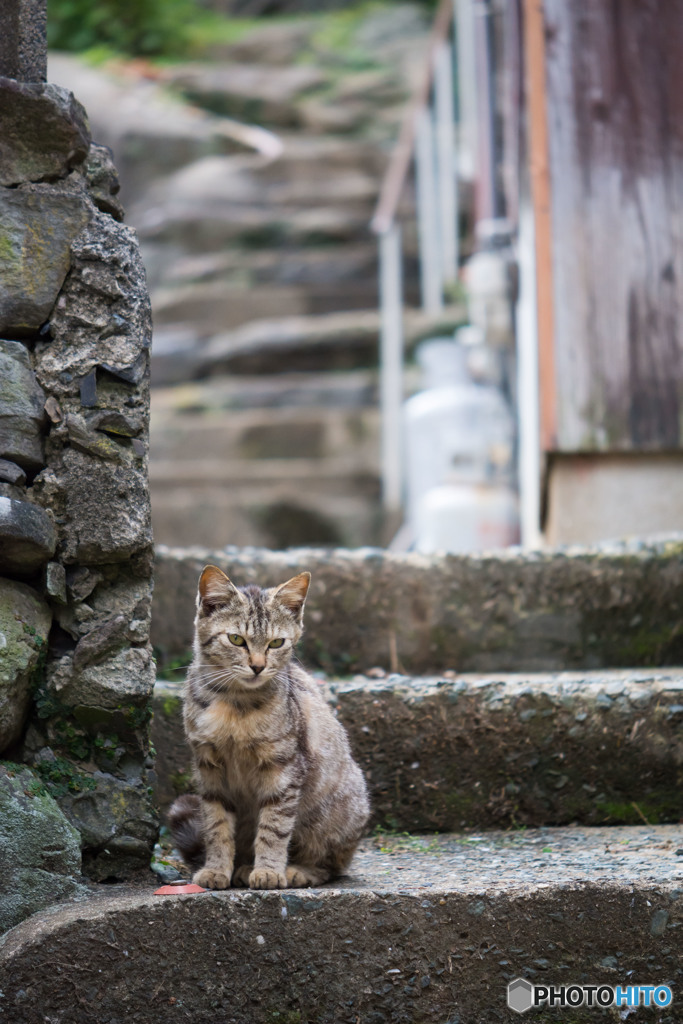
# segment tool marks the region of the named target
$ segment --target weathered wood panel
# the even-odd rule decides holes
[[[558,400],[557,448],[562,451],[671,449],[681,447],[683,393],[683,0],[545,0],[546,58],[553,250],[555,345]]]

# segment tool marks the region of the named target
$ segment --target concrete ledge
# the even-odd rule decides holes
[[[507,983],[520,975],[541,983],[668,984],[674,989],[674,1004],[657,1015],[659,1024],[680,1022],[681,969],[677,934],[683,922],[683,826],[662,828],[576,829],[493,833],[486,836],[394,837],[366,843],[352,864],[352,874],[332,888],[262,893],[235,891],[155,898],[150,890],[110,889],[86,902],[63,906],[24,922],[0,940],[0,1020],[13,1024],[34,1024],[45,1019],[66,1024],[190,1021],[195,1024],[399,1024],[428,1021],[453,1024],[492,1024],[520,1019],[506,1008]],[[603,1019],[598,1010],[572,1010],[571,1023]],[[558,1010],[533,1012],[535,1024],[558,1020]]]
[[[251,582],[271,586],[306,568],[313,573],[301,654],[306,663],[335,673],[363,671],[377,665],[388,670],[422,674],[452,669],[461,672],[533,671],[683,664],[683,536],[658,540],[538,553],[510,551],[476,557],[399,555],[373,549],[346,550],[294,549],[282,553],[258,549],[157,549],[152,637],[162,661],[185,655],[190,648],[197,579],[207,561],[218,565],[240,585]]]
[[[453,679],[392,676],[380,679],[358,678],[324,683],[370,784],[375,824],[409,830],[444,830],[529,825],[678,822],[682,814],[683,752],[683,669],[661,670],[617,670],[588,673],[465,675]],[[189,759],[182,728],[180,686],[159,682],[155,691],[152,737],[157,753],[158,796],[163,808],[189,785]]]

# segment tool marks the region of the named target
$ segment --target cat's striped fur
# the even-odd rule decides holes
[[[187,677],[184,711],[186,735],[193,753],[197,794],[179,798],[168,812],[172,835],[185,860],[196,869],[194,882],[210,889],[224,889],[232,884],[264,889],[317,885],[345,871],[370,814],[364,777],[352,757],[346,734],[321,695],[318,684],[293,660],[293,649],[303,631],[303,608],[311,576],[304,572],[276,588],[265,590],[252,586],[237,589],[219,568],[207,566],[200,577],[195,624],[194,659]]]

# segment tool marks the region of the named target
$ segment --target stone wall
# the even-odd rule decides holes
[[[85,111],[69,91],[42,83],[0,78],[0,453],[0,757],[5,758],[5,777],[23,779],[29,765],[36,785],[22,788],[26,800],[51,795],[80,835],[84,872],[95,879],[122,878],[147,865],[158,825],[150,798],[149,701],[155,677],[149,641],[153,555],[147,472],[151,313],[135,232],[121,223],[117,176],[108,150],[92,143]]]

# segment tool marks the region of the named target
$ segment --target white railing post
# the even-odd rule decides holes
[[[478,121],[476,83],[475,37],[473,0],[453,0],[454,8],[454,23],[456,38],[458,89],[458,168],[461,179],[474,182],[476,176],[478,145]]]
[[[394,221],[390,227],[379,235],[380,295],[381,326],[380,337],[380,387],[382,499],[385,513],[393,513],[401,510],[403,491],[402,456],[403,352],[403,316],[401,236],[399,226]]]
[[[440,44],[435,54],[434,77],[434,99],[436,130],[436,149],[442,270],[444,281],[451,284],[456,281],[459,255],[458,250],[457,176],[455,160],[454,105],[454,85],[452,51],[451,46],[445,42]]]
[[[418,228],[422,306],[428,314],[439,314],[443,308],[443,282],[441,258],[441,245],[437,195],[434,134],[431,112],[428,106],[418,111],[416,130],[416,176]]]
[[[497,213],[496,192],[496,150],[494,128],[494,113],[493,76],[490,33],[490,23],[491,13],[489,0],[477,0],[474,10],[475,42],[475,65],[478,115],[477,192],[477,220],[496,218]]]
[[[536,303],[536,282],[534,218],[532,204],[528,200],[520,204],[517,255],[518,259],[520,287],[516,310],[518,452],[518,475],[520,499],[521,546],[528,549],[541,547],[542,539],[540,527],[541,517],[541,452],[540,429],[538,341]]]

